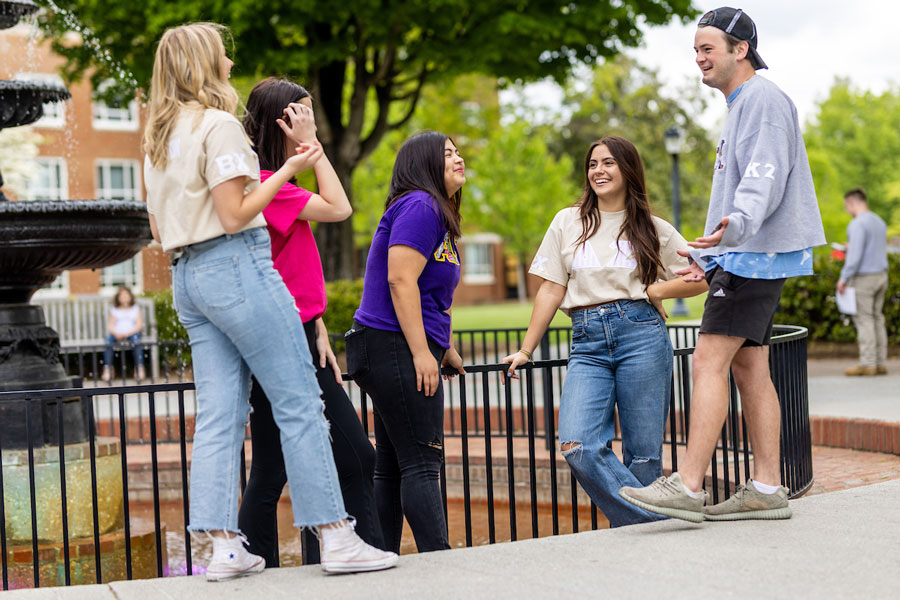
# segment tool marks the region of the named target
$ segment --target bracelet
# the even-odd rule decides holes
[[[520,348],[517,352],[523,353],[528,358],[529,362],[533,362],[532,353],[524,349]]]

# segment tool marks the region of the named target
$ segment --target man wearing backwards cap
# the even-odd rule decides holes
[[[708,280],[709,290],[693,360],[693,390],[688,448],[680,470],[644,488],[621,488],[620,496],[647,510],[690,521],[789,518],[788,490],[780,485],[780,405],[769,371],[769,345],[774,317],[785,278],[812,274],[812,247],[826,243],[795,105],[782,90],[755,72],[767,66],[757,51],[757,31],[753,20],[740,9],[724,7],[706,13],[699,22],[694,47],[703,83],[722,92],[728,105],[727,120],[717,148],[705,235],[690,244],[692,265],[681,273],[686,281]],[[706,507],[707,493],[701,489],[727,413],[729,368],[740,392],[742,409],[754,453],[754,478],[740,487],[730,500]]]

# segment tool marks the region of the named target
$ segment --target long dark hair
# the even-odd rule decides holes
[[[424,191],[433,197],[437,202],[448,230],[454,239],[461,235],[460,222],[461,189],[450,197],[447,193],[444,176],[445,160],[444,156],[445,144],[449,137],[439,132],[426,131],[414,135],[406,140],[398,151],[394,164],[388,197],[385,206],[385,211],[400,197],[413,191]]]
[[[253,144],[258,156],[261,170],[277,171],[289,157],[284,142],[285,134],[275,120],[283,118],[283,111],[289,104],[310,96],[309,92],[301,86],[289,80],[270,77],[257,83],[251,92],[246,104],[246,110],[242,123],[245,130]]]
[[[606,136],[594,142],[587,151],[584,164],[584,183],[583,194],[578,203],[583,232],[576,245],[584,243],[596,233],[600,226],[601,219],[597,196],[591,186],[588,177],[589,165],[593,151],[598,146],[606,146],[617,164],[626,184],[625,219],[617,236],[617,243],[624,233],[632,248],[637,264],[639,280],[647,287],[658,279],[658,272],[662,267],[659,238],[654,222],[646,188],[643,164],[637,149],[629,140],[618,136]]]

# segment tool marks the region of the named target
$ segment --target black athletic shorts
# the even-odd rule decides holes
[[[785,279],[751,279],[732,274],[718,266],[705,273],[709,288],[699,332],[746,338],[744,346],[761,346],[769,344],[772,332],[774,318]]]

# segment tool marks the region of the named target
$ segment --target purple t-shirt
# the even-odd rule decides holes
[[[449,348],[451,319],[448,313],[460,276],[460,264],[456,247],[446,227],[437,202],[425,191],[413,191],[403,196],[390,206],[381,219],[374,235],[368,256],[361,303],[353,318],[363,325],[389,331],[402,331],[394,309],[388,281],[388,250],[392,245],[409,245],[428,259],[418,280],[424,328],[428,338],[445,348]]]

